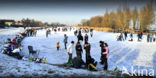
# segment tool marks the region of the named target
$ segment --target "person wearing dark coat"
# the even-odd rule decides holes
[[[74,57],[72,60],[73,67],[76,68],[81,68],[83,64],[84,65],[85,65],[84,61],[80,58],[78,57]]]
[[[83,37],[80,33],[77,37],[78,38],[78,42],[82,43],[83,39]]]
[[[90,35],[92,38],[93,34],[93,29],[90,29]]]
[[[75,46],[76,50],[77,57],[83,58],[82,57],[82,51],[83,53],[82,47],[80,43],[81,42],[77,42],[76,47]]]
[[[84,46],[84,48],[86,52],[86,66],[90,65],[89,64],[89,58],[90,56],[91,58],[90,53],[91,48],[89,43],[87,41]]]
[[[48,37],[49,31],[47,29],[46,33],[46,37]]]
[[[108,68],[108,60],[107,62],[109,55],[109,51],[108,44],[106,43],[104,43],[105,48],[103,49],[103,53],[102,53],[104,57],[103,56],[104,64],[104,70],[107,70]]]
[[[85,34],[85,42],[88,42],[88,36],[89,35]]]
[[[124,32],[125,37],[125,41],[127,38],[127,31]]]
[[[103,61],[104,55],[102,54],[105,47],[104,46],[104,41],[100,41],[99,44],[100,42],[101,52],[101,59],[100,57],[101,62],[99,63],[104,64],[104,59]]]
[[[78,30],[74,31],[74,35],[77,36],[77,31]]]

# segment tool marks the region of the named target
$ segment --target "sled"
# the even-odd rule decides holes
[[[49,63],[47,61],[43,61],[43,63]]]
[[[95,67],[93,64],[89,64],[88,69],[88,70],[93,71],[91,70],[96,71],[97,71],[96,65]]]
[[[56,66],[67,69],[69,69],[71,68],[66,66],[67,64],[68,63],[60,64],[54,64],[46,63],[50,65]]]

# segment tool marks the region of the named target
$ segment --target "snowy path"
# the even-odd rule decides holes
[[[148,68],[156,70],[154,66],[155,66],[154,58],[156,53],[156,47],[155,49],[156,43],[148,43],[147,44],[146,39],[145,35],[144,38],[142,42],[137,42],[137,38],[135,34],[134,37],[134,42],[124,41],[125,42],[120,42],[116,41],[116,35],[118,35],[117,33],[113,34],[115,33],[99,32],[95,32],[93,38],[89,38],[89,42],[91,43],[91,55],[96,61],[100,62],[100,53],[99,41],[102,40],[108,43],[109,44],[110,52],[110,58],[108,59],[109,65],[109,70],[113,70],[116,66],[122,67],[123,66],[127,68],[130,72],[131,66],[140,66],[144,68]],[[64,48],[63,40],[63,36],[65,33],[68,35],[69,39],[68,44],[73,40],[76,42],[77,40],[73,33],[73,30],[72,32],[57,32],[56,35],[53,31],[52,33],[47,39],[45,35],[45,30],[39,30],[37,34],[37,37],[29,37],[25,38],[23,42],[24,48],[24,50],[23,50],[26,55],[28,55],[27,45],[32,45],[35,49],[40,50],[40,52],[39,56],[41,57],[45,56],[46,57],[48,62],[52,64],[62,64],[68,61],[68,56],[66,51]],[[59,41],[61,46],[60,51],[57,51],[56,48],[56,42]],[[85,51],[83,51],[83,55],[82,57],[85,62]],[[101,70],[103,66],[102,66],[98,64],[98,69],[100,69]],[[77,56],[76,55],[74,51],[73,57]]]

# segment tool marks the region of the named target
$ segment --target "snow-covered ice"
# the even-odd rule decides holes
[[[134,36],[134,40],[133,42],[129,42],[128,39],[125,41],[116,41],[116,36],[120,34],[118,33],[100,32],[95,31],[94,34],[95,35],[91,38],[89,35],[89,41],[91,45],[91,55],[96,61],[100,62],[100,56],[101,50],[99,45],[99,41],[102,40],[108,43],[110,51],[110,56],[108,60],[109,68],[109,70],[114,70],[116,66],[121,67],[122,69],[123,65],[130,73],[131,71],[132,65],[137,70],[145,69],[150,70],[148,69],[156,70],[156,66],[155,68],[156,62],[155,58],[156,54],[156,50],[155,45],[156,47],[156,42],[148,43],[146,41],[146,37],[144,34],[143,38],[144,39],[140,42],[137,41],[137,37],[136,33]],[[68,45],[72,40],[76,42],[77,42],[77,37],[75,36],[74,35],[73,31],[69,32],[58,32],[56,33],[52,32],[47,39],[45,35],[46,30],[39,30],[36,37],[29,37],[25,38],[22,44],[24,45],[24,49],[23,50],[26,56],[27,54],[28,56],[28,51],[27,47],[28,45],[32,45],[36,50],[40,50],[39,58],[45,56],[48,62],[52,64],[61,64],[66,63],[68,59],[68,55],[66,50],[64,49],[63,36],[65,34],[67,34],[69,39],[68,41]],[[57,51],[56,48],[56,42],[59,41],[61,46],[60,51]],[[99,63],[97,67],[99,71],[103,69],[101,65]],[[85,51],[83,51],[82,57],[85,62]],[[73,57],[77,56],[74,50]],[[139,66],[139,69],[138,68]]]
[[[131,71],[131,67],[134,66],[134,68],[138,69],[138,70],[143,69],[151,69],[155,71],[156,69],[156,50],[155,45],[156,47],[156,42],[148,43],[146,41],[146,37],[144,34],[142,42],[137,42],[137,37],[136,33],[134,36],[134,40],[133,42],[125,41],[116,41],[116,36],[120,34],[119,33],[101,32],[94,31],[94,34],[92,38],[89,35],[89,41],[91,45],[91,55],[96,61],[100,62],[101,50],[99,45],[99,41],[102,40],[108,43],[110,51],[110,53],[109,51],[110,56],[108,60],[108,69],[113,71],[116,66],[121,67],[125,67],[130,73]],[[33,46],[35,50],[40,50],[39,57],[41,57],[45,56],[49,64],[63,64],[67,62],[68,58],[68,56],[67,52],[64,48],[63,38],[66,33],[68,37],[68,42],[67,46],[72,40],[76,42],[77,42],[77,37],[75,36],[74,35],[73,31],[69,32],[58,32],[56,33],[52,32],[47,39],[46,36],[46,30],[38,30],[37,32],[37,36],[35,37],[26,37],[22,42],[23,47],[22,54],[26,56],[28,56],[28,50],[27,45],[32,45]],[[57,75],[55,74],[63,75],[71,75],[75,74],[80,75],[91,75],[89,74],[98,75],[104,75],[106,74],[102,69],[103,66],[98,63],[97,68],[101,71],[96,72],[92,72],[87,70],[81,69],[76,69],[72,68],[67,70],[67,69],[54,66],[46,64],[40,64],[26,61],[18,60],[16,59],[3,54],[0,54],[0,61],[1,61],[0,65],[0,69],[3,69],[3,71],[0,71],[0,75],[6,75],[6,76],[11,74],[16,75],[25,75],[23,74],[31,75]],[[1,40],[0,38],[1,47],[4,42],[7,38],[11,38],[15,37],[15,35],[24,30],[21,28],[13,29],[0,30]],[[56,45],[57,41],[59,41],[61,46],[60,51],[56,51]],[[82,57],[85,62],[85,51],[83,51]],[[73,57],[77,56],[74,50]],[[48,73],[48,71],[53,71],[53,73]],[[139,65],[139,69],[138,68]]]

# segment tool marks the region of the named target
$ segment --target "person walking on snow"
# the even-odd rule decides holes
[[[107,70],[108,68],[108,61],[107,60],[109,56],[109,51],[108,44],[106,43],[104,43],[105,47],[105,49],[103,49],[103,51],[104,59],[103,57],[104,63],[104,70]]]
[[[75,46],[76,50],[77,57],[83,58],[82,57],[82,51],[83,53],[82,47],[80,43],[81,42],[77,42],[76,47]]]
[[[68,37],[65,33],[64,35],[64,42],[63,40],[64,44],[66,50],[67,49],[66,44],[67,46]]]
[[[69,56],[68,62],[72,61],[72,55],[73,51],[74,41],[71,41],[71,44],[67,47],[67,51]]]

